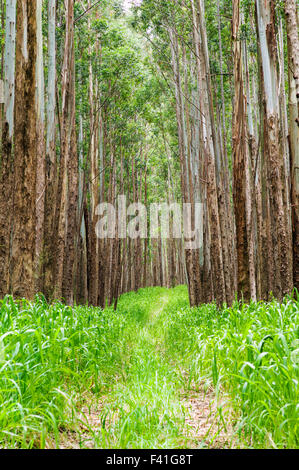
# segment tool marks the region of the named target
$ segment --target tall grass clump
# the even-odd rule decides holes
[[[21,447],[44,446],[45,437],[50,431],[58,441],[60,429],[71,423],[73,410],[73,396],[90,390],[94,393],[100,393],[108,387],[113,377],[122,370],[122,362],[126,355],[128,338],[134,337],[136,321],[142,321],[137,301],[135,306],[137,318],[134,322],[134,312],[129,316],[121,313],[123,308],[117,313],[110,308],[104,310],[82,306],[71,308],[59,302],[49,305],[41,298],[37,297],[35,303],[24,300],[15,301],[8,295],[0,303],[0,447]]]
[[[180,399],[180,391],[182,384],[180,373],[165,360],[162,313],[172,294],[172,290],[156,287],[152,288],[141,289],[136,293],[125,294],[121,297],[118,309],[120,313],[128,318],[133,317],[136,324],[136,333],[128,347],[130,353],[123,365],[123,380],[116,382],[113,388],[104,398],[104,412],[102,416],[103,428],[95,432],[94,437],[95,445],[100,448],[137,449],[150,449],[177,448],[184,447],[185,438],[182,431],[185,420],[185,411]]]
[[[299,376],[299,302],[287,296],[281,304],[275,300],[268,302],[252,302],[248,305],[236,302],[232,308],[225,308],[220,312],[215,305],[203,305],[197,308],[179,307],[176,297],[164,313],[168,354],[189,370],[190,378],[198,383],[208,381],[218,390],[224,389],[231,396],[231,405],[236,412],[237,418],[236,430],[253,447],[298,448],[299,396],[298,386]]]
[[[96,404],[98,398],[111,392],[116,383],[126,382],[129,375],[132,384],[136,378],[130,372],[137,360],[137,369],[144,366],[142,358],[147,356],[147,350],[143,355],[135,352],[140,333],[147,321],[152,306],[160,297],[164,289],[156,288],[125,294],[119,300],[117,311],[112,308],[103,309],[84,306],[69,307],[60,302],[47,304],[43,298],[37,296],[34,303],[24,300],[15,300],[10,296],[6,296],[0,303],[0,448],[18,448],[45,447],[48,439],[55,439],[57,448],[64,432],[75,428],[76,414],[80,409],[77,405],[78,397],[88,396]],[[127,424],[119,435],[96,440],[95,445],[125,445],[127,437]],[[117,409],[122,410],[122,404],[114,397]],[[124,421],[132,424],[132,419],[126,419],[125,414],[118,424]],[[110,414],[112,408],[102,411]]]
[[[236,302],[232,307],[220,310],[213,304],[192,308],[188,307],[188,291],[184,285],[172,289],[148,288],[123,295],[119,300],[117,310],[81,306],[69,307],[58,301],[48,305],[42,297],[36,297],[35,302],[14,299],[8,295],[0,303],[0,448],[25,448],[54,446],[60,448],[61,440],[73,429],[81,447],[89,446],[105,448],[177,448],[185,445],[185,410],[180,398],[183,390],[196,386],[202,391],[202,383],[214,389],[218,397],[228,397],[235,435],[245,446],[254,447],[298,448],[299,394],[299,301],[287,296],[283,302],[252,302],[248,305]],[[79,417],[85,406],[97,407],[98,427]],[[90,428],[88,432],[78,430],[83,421]]]

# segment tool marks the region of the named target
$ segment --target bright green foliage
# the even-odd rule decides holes
[[[179,160],[177,146],[177,128],[172,93],[158,74],[153,60],[151,47],[143,37],[131,27],[129,17],[117,14],[116,2],[106,2],[101,5],[99,18],[95,18],[93,14],[84,16],[75,26],[76,57],[76,91],[78,116],[82,116],[83,130],[83,141],[79,146],[84,158],[81,168],[87,172],[90,165],[90,146],[91,130],[90,119],[91,113],[89,97],[90,81],[90,69],[93,76],[94,109],[93,116],[97,120],[101,111],[105,136],[104,143],[104,179],[106,194],[109,190],[111,158],[116,158],[116,182],[118,189],[123,184],[128,197],[131,189],[131,168],[133,159],[136,173],[145,173],[145,155],[147,160],[147,180],[147,189],[149,201],[155,200],[159,201],[167,199],[167,187],[168,165],[170,165],[174,182],[175,196],[180,200]],[[165,138],[170,146],[171,162],[169,162],[165,147]],[[121,178],[121,156],[123,156],[125,178]],[[77,18],[83,11],[82,3],[77,5]],[[64,39],[58,36],[58,44]],[[140,185],[144,185],[142,177]],[[142,198],[145,190],[141,190]]]
[[[268,303],[252,303],[248,306],[236,303],[233,307],[219,312],[214,304],[189,309],[187,288],[181,286],[174,289],[150,288],[123,295],[120,300],[117,311],[80,306],[72,308],[59,303],[48,305],[39,297],[34,304],[24,301],[15,302],[7,296],[0,305],[0,447],[45,447],[49,441],[55,440],[58,448],[66,430],[75,431],[79,445],[103,448],[179,448],[188,445],[184,424],[186,411],[180,397],[192,387],[198,388],[205,384],[214,388],[219,395],[228,394],[231,407],[235,414],[234,431],[238,445],[254,447],[298,447],[298,381],[299,303],[287,298],[281,305],[274,300]],[[97,409],[98,402],[100,428],[91,426],[87,434],[80,432],[78,414],[84,405]]]
[[[0,432],[2,444],[26,447],[34,444],[33,437],[48,430],[55,431],[58,438],[59,426],[72,421],[72,396],[74,391],[79,393],[91,387],[94,382],[95,391],[104,387],[105,378],[97,379],[104,373],[109,375],[121,361],[123,355],[127,318],[108,309],[104,312],[95,308],[79,307],[72,309],[59,303],[49,306],[39,299],[34,304],[24,301],[15,304],[9,296],[2,301],[1,309],[0,332]]]
[[[170,304],[165,315],[168,322],[167,342],[170,356],[175,356],[190,372],[189,381],[194,380],[196,384],[208,379],[219,392],[224,389],[231,396],[231,405],[239,415],[235,430],[254,447],[268,447],[289,448],[298,447],[299,441],[299,390],[298,386],[299,376],[299,303],[287,298],[281,305],[275,300],[268,303],[260,302],[247,305],[238,304],[219,312],[215,305],[204,305],[198,308],[184,308],[178,309]]]
[[[75,415],[80,397],[90,393],[95,405],[98,398],[112,390],[112,402],[103,409],[102,416],[103,428],[100,434],[91,429],[95,447],[149,447],[154,446],[167,447],[174,444],[179,428],[178,424],[183,418],[179,402],[175,398],[177,385],[175,379],[176,373],[161,360],[144,327],[151,309],[159,301],[162,289],[143,289],[139,294],[131,293],[124,295],[120,300],[117,312],[109,308],[104,311],[98,308],[78,307],[73,309],[58,303],[49,306],[40,298],[34,304],[26,301],[16,303],[8,296],[1,303],[0,324],[0,447],[44,447],[49,437],[55,437],[57,447],[63,430],[73,429],[76,423]],[[119,417],[114,427],[107,432],[104,424],[117,408]],[[84,437],[80,443],[84,448]],[[168,400],[169,407],[165,408]]]

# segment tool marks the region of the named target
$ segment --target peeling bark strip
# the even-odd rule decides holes
[[[2,138],[2,153],[0,157],[0,299],[9,291],[9,270],[10,242],[12,208],[13,191],[12,190],[12,148],[14,121],[13,119],[15,86],[15,51],[16,29],[16,0],[7,0],[6,5],[5,53],[4,56],[4,118]]]
[[[286,224],[285,214],[288,210],[283,197],[283,193],[287,191],[286,182],[283,176],[284,158],[281,151],[279,135],[280,121],[280,117],[278,97],[279,96],[277,78],[277,44],[275,30],[275,5],[273,0],[256,0],[257,14],[257,18],[263,74],[263,82],[265,97],[264,138],[264,151],[267,170],[267,174],[269,197],[269,207],[268,224],[271,228],[274,257],[274,278],[270,280],[270,287],[276,297],[282,298],[284,294],[290,292],[292,285],[292,270],[291,261],[292,257],[291,252],[290,240],[287,233],[289,228]]]
[[[36,179],[37,157],[37,126],[36,103],[36,67],[37,57],[36,0],[17,0],[16,64],[15,79],[15,142],[14,175],[14,196],[13,219],[11,285],[12,294],[18,297],[32,298],[34,294],[35,281],[34,276],[35,261],[36,223]]]

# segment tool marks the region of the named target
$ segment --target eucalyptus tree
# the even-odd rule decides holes
[[[3,56],[4,99],[0,178],[0,294],[10,293],[31,297],[39,289],[49,298],[63,298],[70,304],[76,301],[104,306],[106,302],[116,305],[120,293],[148,285],[173,285],[187,280],[191,305],[212,301],[231,304],[236,293],[245,300],[270,297],[272,291],[279,299],[298,284],[298,22],[296,1],[290,0],[283,5],[272,0],[226,1],[209,2],[202,0],[143,0],[131,14],[124,15],[121,1],[53,1],[7,0],[5,12],[5,48]],[[203,247],[191,250],[187,238],[165,241],[160,233],[148,240],[124,238],[98,240],[96,236],[96,208],[100,201],[115,204],[119,193],[125,194],[130,202],[156,203],[164,200],[203,204]],[[285,72],[288,64],[288,85]]]
[[[267,171],[267,185],[269,201],[269,209],[267,221],[272,240],[273,256],[269,258],[270,280],[270,288],[274,294],[280,297],[292,289],[292,261],[290,241],[288,234],[289,230],[289,213],[284,200],[283,193],[287,191],[286,182],[283,177],[284,167],[284,158],[279,137],[281,121],[278,97],[277,56],[277,40],[275,28],[275,5],[272,0],[262,1],[256,0],[257,23],[263,78],[262,85],[265,98],[264,113],[264,155]]]
[[[12,164],[13,152],[12,147],[13,143],[14,123],[15,74],[15,53],[16,31],[16,0],[7,0],[6,5],[5,32],[4,71],[4,113],[2,135],[1,155],[0,162],[0,264],[0,297],[2,297],[9,291],[9,270],[10,248],[11,221],[12,211],[12,199],[13,195],[12,184]]]
[[[18,297],[32,298],[35,291],[35,261],[36,239],[36,192],[37,170],[37,111],[36,88],[37,44],[37,0],[17,0],[16,40],[15,87],[14,126],[14,170],[13,223],[11,267],[11,292]]]
[[[54,255],[53,272],[54,296],[58,298],[64,297],[68,303],[73,303],[73,292],[75,245],[77,208],[78,182],[78,160],[77,156],[75,92],[75,63],[74,40],[74,4],[73,0],[66,0],[65,5],[65,30],[63,46],[63,56],[61,74],[61,112],[59,126],[60,124],[60,154],[59,175],[56,194],[56,198],[54,232]]]
[[[243,73],[243,62],[245,58],[242,57],[242,43],[240,37],[241,14],[239,1],[234,1],[233,6],[232,31],[234,62],[234,80],[235,94],[232,126],[233,146],[232,156],[234,172],[234,204],[236,223],[237,255],[238,269],[237,273],[238,283],[238,295],[248,302],[251,298],[256,299],[255,276],[253,256],[253,250],[250,244],[249,230],[253,228],[248,225],[248,198],[251,203],[250,193],[249,174],[249,149],[247,136],[248,132],[247,125],[247,102],[245,92]]]
[[[293,242],[293,285],[299,290],[299,49],[298,26],[298,9],[296,0],[285,0],[286,25],[288,42],[287,41],[288,51],[289,101],[289,125],[291,160],[291,184],[292,220]]]
[[[53,257],[54,245],[53,247],[54,227],[55,207],[56,199],[55,194],[56,190],[57,178],[56,145],[56,52],[56,0],[48,0],[48,71],[47,102],[47,118],[46,141],[45,174],[45,204],[43,258],[44,258],[43,271],[43,291],[47,297],[51,295],[53,287],[53,268],[54,262]]]
[[[45,99],[44,76],[43,43],[42,20],[43,0],[39,0],[36,7],[37,43],[36,74],[36,102],[37,124],[37,169],[36,192],[36,266],[35,270],[36,282],[36,290],[41,292],[43,288],[42,277],[43,252],[44,223],[45,191]]]

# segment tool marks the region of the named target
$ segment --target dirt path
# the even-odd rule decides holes
[[[121,444],[118,434],[123,432],[126,414],[128,419],[132,414],[132,400],[136,409],[140,409],[152,401],[159,399],[159,390],[156,394],[154,389],[158,384],[148,378],[155,373],[172,386],[171,381],[165,376],[169,371],[177,376],[176,380],[185,384],[189,383],[186,371],[178,370],[176,363],[170,363],[165,352],[165,346],[163,334],[160,330],[161,316],[169,301],[169,295],[164,294],[154,302],[147,321],[136,333],[136,343],[132,347],[129,358],[133,365],[143,354],[146,358],[155,355],[157,363],[157,371],[143,366],[142,378],[138,377],[132,366],[127,379],[116,378],[113,388],[95,404],[92,396],[86,396],[86,405],[78,409],[79,424],[73,432],[61,433],[60,448],[101,447],[114,447]],[[165,407],[175,409],[183,418],[174,448],[178,447],[189,448],[228,448],[233,445],[232,428],[229,424],[232,419],[230,415],[228,403],[223,399],[221,404],[217,400],[213,388],[206,390],[202,387],[192,383],[190,389],[180,386],[170,397],[171,402],[165,403]],[[147,386],[145,396],[136,389],[140,379],[140,388]],[[102,436],[100,443],[95,436]],[[105,410],[110,410],[105,416]],[[137,423],[132,422],[132,428]]]
[[[185,439],[188,443],[188,448],[228,448],[232,447],[235,441],[231,424],[232,419],[229,404],[228,398],[219,402],[212,387],[205,391],[203,386],[198,388],[193,385],[190,390],[183,390],[180,400],[185,410],[185,425],[183,430]],[[156,308],[152,311],[150,320],[153,324],[156,318],[161,314],[169,299],[166,295],[160,299],[161,303],[160,308]],[[188,381],[188,374],[184,371],[181,372]],[[219,412],[221,408],[222,420]]]

